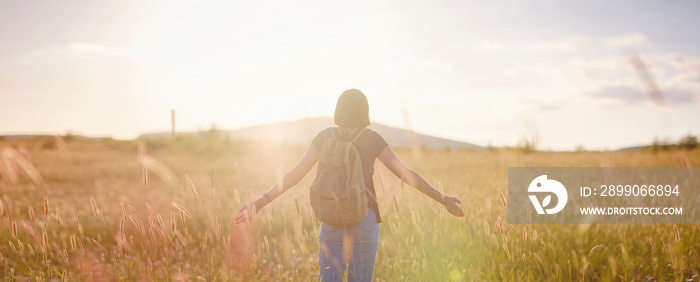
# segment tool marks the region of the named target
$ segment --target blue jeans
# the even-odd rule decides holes
[[[379,225],[376,221],[375,213],[370,209],[368,215],[360,223],[350,226],[335,226],[323,223],[322,222],[319,237],[319,281],[342,281],[345,274],[346,268],[348,268],[347,281],[371,281],[378,246],[379,232]]]

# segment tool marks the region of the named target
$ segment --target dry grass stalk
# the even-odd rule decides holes
[[[119,228],[119,233],[122,234],[123,234],[123,232],[125,224],[125,217],[123,216],[120,221]]]
[[[9,244],[14,254],[17,254],[17,251],[14,245],[11,241],[8,241]]]
[[[31,156],[29,152],[25,147],[20,145],[18,149],[19,154],[23,157],[28,164],[33,165],[33,161]]]
[[[215,172],[215,167],[212,167],[211,174],[211,188],[214,189]]]
[[[165,225],[164,221],[160,215],[159,213],[156,217],[156,221],[157,221],[160,228],[161,229],[165,229]]]
[[[15,185],[19,183],[19,174],[17,169],[11,158],[8,157],[5,152],[9,149],[5,149],[0,156],[2,159],[2,163],[0,163],[0,175],[9,182],[10,185]]]
[[[48,247],[49,243],[48,236],[46,232],[44,232],[42,233],[42,237],[43,247],[46,249]]]
[[[158,234],[162,242],[164,242],[166,237],[165,235],[161,229],[156,227],[152,227],[152,229],[154,229]]]
[[[151,217],[155,218],[155,215],[151,207],[148,203],[145,203],[145,205]]]
[[[589,257],[592,256],[595,251],[600,247],[601,247],[601,245],[597,245],[593,247],[590,251],[588,255]]]
[[[75,235],[74,234],[70,236],[70,242],[71,248],[72,250],[76,250],[76,240],[77,240]]]
[[[178,230],[177,232],[176,230],[175,235],[178,239],[184,248],[185,247],[187,246],[187,242],[185,238],[183,236]]]
[[[501,217],[498,217],[498,218],[495,224],[494,225],[494,231],[492,232],[497,233],[498,233],[500,229],[500,231],[502,231],[502,227],[501,222],[502,222]]]
[[[76,227],[77,225],[78,227],[79,223],[77,216],[75,214],[74,210],[71,210],[71,213],[73,217],[73,222]]]
[[[511,229],[512,232],[516,232],[515,228],[507,221],[503,221],[504,224],[510,229]]]
[[[132,249],[131,248],[131,246],[127,240],[125,235],[123,234],[116,234],[113,237],[117,244],[117,245],[119,248],[120,254],[122,251],[122,247],[126,248],[128,250]]]
[[[543,238],[540,238],[540,240],[541,246],[543,250],[546,250],[546,246],[544,241]]]
[[[525,222],[527,223],[525,224],[530,224],[530,223],[527,218],[526,218],[522,216],[520,216],[521,219]]]
[[[681,239],[680,233],[678,228],[677,225],[673,225],[674,233],[675,233],[675,237],[676,241],[680,241]]]
[[[99,247],[106,255],[107,251],[99,242],[94,239],[91,238],[92,242],[98,247]]]
[[[126,204],[126,205],[132,212],[132,213],[136,214],[136,216],[140,219],[142,218],[140,214],[134,207],[129,204]]]
[[[535,253],[532,253],[533,257],[540,263],[540,265],[544,267],[544,261],[539,254]]]
[[[622,255],[623,255],[623,260],[626,264],[629,260],[629,257],[625,247],[624,248],[624,244],[620,243],[620,247]]]
[[[98,210],[96,202],[94,198],[95,197],[90,197],[90,201],[92,209],[92,211],[94,216],[98,216]]]
[[[61,254],[63,256],[60,256],[61,259],[65,265],[69,265],[69,256],[67,250],[64,249],[62,250],[57,247],[58,246],[54,244],[54,245],[56,252]],[[65,273],[65,270],[64,271]]]
[[[180,212],[189,217],[191,217],[191,215],[187,209],[183,206],[175,202],[171,202],[172,206],[179,210]]]
[[[187,186],[190,192],[194,198],[197,198],[198,194],[195,186],[189,175],[185,175],[185,179],[187,184]]]
[[[507,202],[503,194],[500,189],[497,189],[498,194],[501,200],[504,207],[507,207]]]
[[[299,207],[299,205],[297,197],[295,195],[294,199],[297,212],[299,216],[301,215]]]
[[[581,258],[582,262],[581,277],[581,281],[586,281],[585,277],[586,271],[590,264],[586,258],[585,256]]]
[[[174,236],[176,231],[177,231],[177,222],[175,218],[175,215],[172,211],[171,214],[171,235]]]
[[[29,233],[32,238],[38,242],[40,242],[40,239],[33,226],[29,222],[25,221],[23,221],[22,224],[23,228]]]
[[[238,189],[234,189],[234,197],[237,205],[240,205],[241,203],[240,196],[237,190]]]
[[[610,255],[608,258],[609,269],[611,270],[613,278],[617,276],[617,264],[615,259],[614,256]]]
[[[71,160],[71,156],[70,152],[67,147],[67,146],[63,137],[57,134],[58,135],[55,135],[56,142],[62,158],[63,158],[69,161]]]
[[[270,247],[268,239],[269,238],[265,235],[263,235],[264,250],[268,252],[270,251]]]
[[[130,215],[128,215],[128,217],[137,229],[138,230],[141,232],[142,232],[142,230],[139,224],[136,220],[135,218]]]
[[[138,163],[145,168],[154,172],[160,178],[169,185],[173,185],[177,183],[177,178],[168,167],[151,157],[146,155],[138,156],[137,159]]]
[[[417,222],[418,222],[419,216],[413,211],[411,211],[411,216],[414,227],[420,232],[422,232],[421,227]]]
[[[2,161],[0,164],[0,176],[3,176],[11,185],[15,185],[19,183],[19,174],[21,170],[36,186],[44,186],[45,183],[43,178],[33,164],[12,148],[4,148],[0,154]]]
[[[512,257],[507,245],[507,239],[505,235],[503,233],[502,235],[502,239],[503,243],[502,246],[507,255],[507,256],[509,260],[513,258]]]
[[[48,215],[49,213],[49,206],[48,197],[46,196],[44,196],[44,202],[43,200],[44,206],[44,211],[45,215]]]
[[[142,170],[142,175],[144,187],[148,188],[148,169],[145,167],[143,167]]]
[[[45,232],[47,228],[48,224],[50,220],[50,218],[47,218],[42,228],[42,232]]]
[[[61,224],[62,223],[60,211],[58,207],[56,207],[55,214],[52,214],[52,215],[58,223],[59,224]]]
[[[399,213],[399,209],[397,201],[395,195],[392,195],[395,206],[396,212]]]
[[[136,150],[137,148],[137,157],[143,156],[147,154],[147,148],[145,144],[138,144]]]

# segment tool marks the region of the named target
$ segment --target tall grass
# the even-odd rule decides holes
[[[135,146],[127,150],[106,146],[102,143],[74,140],[64,142],[71,155],[70,161],[58,148],[47,150],[25,144],[34,166],[48,187],[41,190],[28,174],[19,174],[15,182],[4,174],[0,184],[2,195],[0,214],[0,275],[7,278],[25,280],[121,280],[312,280],[318,275],[318,224],[309,208],[308,189],[313,174],[260,212],[254,221],[245,225],[233,225],[233,220],[242,204],[258,197],[279,179],[278,167],[292,167],[306,148],[289,147],[272,154],[223,150],[214,157],[201,157],[165,147],[134,155]],[[639,152],[579,153],[462,152],[424,151],[421,160],[408,151],[398,150],[399,157],[431,183],[444,185],[444,192],[463,200],[464,218],[450,217],[438,204],[402,183],[378,163],[375,168],[377,192],[383,223],[374,275],[376,281],[491,280],[671,280],[698,279],[700,260],[700,225],[550,225],[514,225],[507,222],[507,193],[507,166],[597,166],[604,163],[614,166],[685,166],[700,163],[699,151],[686,152],[681,159],[674,152],[650,153]],[[144,169],[156,175],[145,181]],[[69,215],[69,220],[61,220],[61,214]]]

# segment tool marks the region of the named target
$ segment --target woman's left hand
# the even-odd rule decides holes
[[[234,220],[235,224],[239,224],[241,223],[248,222],[254,218],[257,214],[259,209],[261,209],[264,205],[261,204],[261,199],[259,199],[251,203],[245,205],[244,207],[239,210],[239,214],[237,218]]]
[[[464,214],[462,210],[462,209],[457,205],[462,203],[461,202],[458,198],[448,196],[444,196],[443,200],[443,204],[449,213],[455,216],[460,217],[464,217]]]

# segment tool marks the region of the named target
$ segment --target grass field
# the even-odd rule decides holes
[[[0,141],[0,148],[13,148],[31,162],[44,179],[46,185],[34,184],[18,163],[22,160],[5,157],[2,164],[6,171],[18,170],[18,183],[12,184],[7,171],[0,181],[3,214],[0,218],[0,274],[6,279],[127,280],[313,280],[318,274],[318,233],[320,224],[310,212],[307,188],[313,177],[312,172],[295,187],[264,209],[250,225],[233,225],[232,221],[243,204],[259,196],[276,182],[279,172],[289,170],[305,151],[302,147],[262,147],[258,144],[235,141],[202,145],[190,139],[150,141],[139,150],[135,142],[67,138],[65,151],[51,138]],[[513,166],[697,166],[700,162],[700,151],[642,152],[521,153],[514,151],[467,151],[461,152],[427,151],[420,160],[408,151],[399,150],[396,155],[436,187],[440,184],[447,194],[454,195],[463,201],[464,218],[452,217],[439,205],[410,187],[403,185],[380,164],[376,164],[374,179],[383,220],[374,277],[378,281],[511,280],[661,280],[696,281],[700,279],[700,225],[511,225],[507,223],[507,210],[498,191],[507,198],[507,167]],[[167,167],[175,178],[169,180],[166,172],[145,155]],[[142,166],[151,168],[145,179]],[[137,151],[141,151],[141,162],[137,162]]]

